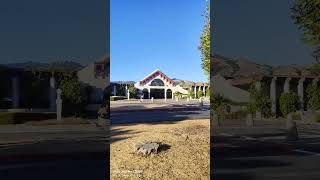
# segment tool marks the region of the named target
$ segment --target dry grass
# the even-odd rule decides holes
[[[209,179],[210,171],[210,157],[209,120],[186,120],[173,123],[149,124],[127,125],[112,126],[112,139],[110,149],[111,157],[111,179],[118,179],[181,179]],[[145,157],[133,153],[133,143],[148,140],[160,142],[167,145],[166,150],[160,151],[159,154],[153,156]]]

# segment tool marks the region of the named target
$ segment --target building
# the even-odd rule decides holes
[[[179,80],[170,78],[166,75],[159,69],[157,69],[152,72],[139,81],[138,82],[126,81],[116,82],[110,83],[113,89],[112,94],[115,96],[119,95],[123,95],[127,96],[128,88],[129,85],[134,86],[138,90],[138,94],[142,95],[144,99],[152,99],[150,98],[159,99],[173,99],[175,91],[176,92],[187,95],[189,90],[193,90],[196,98],[197,96],[197,92],[200,91],[205,95],[208,88],[208,83],[199,83],[188,81]]]
[[[46,65],[39,63],[35,63],[27,62],[27,66],[19,67],[12,67],[4,65],[0,65],[0,77],[2,88],[0,88],[0,109],[14,109],[27,110],[32,108],[35,111],[50,111],[54,112],[56,109],[56,90],[61,79],[66,74],[70,75],[77,78],[81,84],[82,90],[86,95],[87,100],[86,101],[88,105],[93,104],[101,104],[103,101],[104,91],[109,85],[109,73],[110,61],[109,57],[105,57],[101,60],[90,64],[84,67],[74,66],[72,62],[67,62],[69,67],[65,64]],[[36,88],[34,88],[36,84]]]

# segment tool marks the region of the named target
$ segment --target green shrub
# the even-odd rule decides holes
[[[292,114],[292,119],[295,120],[302,120],[301,115],[299,112],[295,112],[293,113]]]
[[[299,104],[299,99],[298,95],[294,92],[290,91],[291,92],[283,93],[282,93],[279,99],[280,105],[280,109],[281,113],[285,116],[287,116],[289,113],[294,112],[298,109],[299,109],[300,103]]]
[[[183,94],[180,92],[176,91],[175,93],[174,91],[174,96],[179,98],[183,98],[182,97]]]
[[[218,94],[219,95],[210,96],[211,104],[210,102],[210,107],[217,115],[219,119],[224,119],[225,117],[225,113],[226,115],[225,109],[227,102],[222,95]]]
[[[209,86],[206,90],[206,92],[205,92],[207,97],[210,97],[210,88]]]
[[[319,122],[320,122],[320,112],[315,112],[314,117],[314,121]]]
[[[189,89],[188,92],[188,97],[189,97],[193,98],[194,96],[194,91],[191,89]]]
[[[130,98],[136,98],[137,96],[137,90],[134,86],[130,84],[128,87],[129,92],[130,94]]]
[[[234,112],[232,112],[227,114],[226,117],[228,119],[243,119],[247,117],[248,111],[242,110]]]
[[[312,84],[308,85],[308,86],[306,90],[307,98],[307,104],[308,108],[310,108],[312,110],[319,110],[320,108],[320,87],[316,84]]]
[[[84,109],[84,104],[82,103],[85,99],[81,97],[81,85],[79,81],[75,77],[65,76],[64,76],[62,80],[60,82],[59,87],[62,91],[62,95],[63,103],[62,107],[63,109],[62,111],[64,116],[68,116],[72,115],[75,116],[79,116]]]
[[[197,98],[199,98],[203,97],[203,93],[200,89],[197,93]]]
[[[262,85],[260,89],[257,89],[254,84],[252,84],[249,91],[250,93],[250,99],[248,105],[247,103],[247,108],[250,113],[254,113],[257,111],[261,112],[261,114],[265,117],[269,117],[271,114],[271,101],[267,94],[267,89],[265,86],[265,84]]]
[[[110,101],[114,101],[127,99],[127,97],[123,96],[111,96],[110,99]]]

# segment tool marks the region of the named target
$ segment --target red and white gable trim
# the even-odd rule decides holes
[[[156,70],[144,78],[143,80],[139,81],[141,87],[142,86],[146,84],[158,76],[160,76],[160,77],[164,82],[173,86],[175,85],[174,81],[167,76],[158,69]]]

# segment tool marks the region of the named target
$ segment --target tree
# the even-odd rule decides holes
[[[257,111],[261,112],[263,116],[267,117],[271,115],[271,102],[267,94],[265,86],[266,85],[262,85],[260,89],[257,89],[254,84],[252,84],[249,90],[250,96],[249,102],[247,108],[250,113],[254,113]]]
[[[197,97],[199,98],[203,97],[203,93],[200,89],[197,93]]]
[[[279,99],[280,105],[280,109],[281,113],[285,116],[287,116],[289,113],[294,112],[298,109],[299,109],[300,103],[299,104],[299,99],[298,95],[294,92],[290,91],[291,92],[282,93]]]
[[[210,73],[210,13],[209,2],[204,13],[205,23],[203,28],[202,33],[200,37],[200,44],[198,48],[199,49],[201,53],[201,57],[202,63],[201,62],[202,70],[203,68],[205,74],[209,77]]]
[[[225,119],[225,113],[226,115],[225,109],[227,102],[223,97],[222,95],[218,94],[219,95],[215,95],[211,96],[211,102],[210,104],[211,108],[215,114],[216,114],[218,119],[217,118],[218,126],[220,126],[220,119]]]
[[[292,12],[292,18],[294,21],[294,23],[298,25],[299,29],[303,31],[303,35],[302,40],[305,43],[310,45],[314,47],[314,50],[313,55],[318,63],[320,63],[319,56],[320,58],[320,4],[320,0],[295,0],[295,2],[293,8],[291,8]]]
[[[191,89],[189,89],[188,92],[188,97],[193,98],[194,96],[194,91]]]
[[[210,97],[210,88],[209,86],[206,90],[206,96],[209,97]]]
[[[82,103],[81,90],[81,86],[80,82],[76,78],[69,76],[64,76],[62,80],[60,81],[59,86],[59,87],[62,91],[63,106],[64,114],[68,115],[71,114],[78,116],[81,112],[82,108],[81,103]]]
[[[128,84],[128,89],[130,93],[130,98],[136,98],[137,96],[137,90],[134,86],[130,84],[129,86]]]
[[[174,91],[174,96],[180,98],[182,98],[182,93],[177,91],[175,93]]]
[[[306,90],[307,98],[307,104],[310,109],[315,110],[319,110],[320,108],[320,87],[316,84],[312,84],[308,85],[308,86]]]

